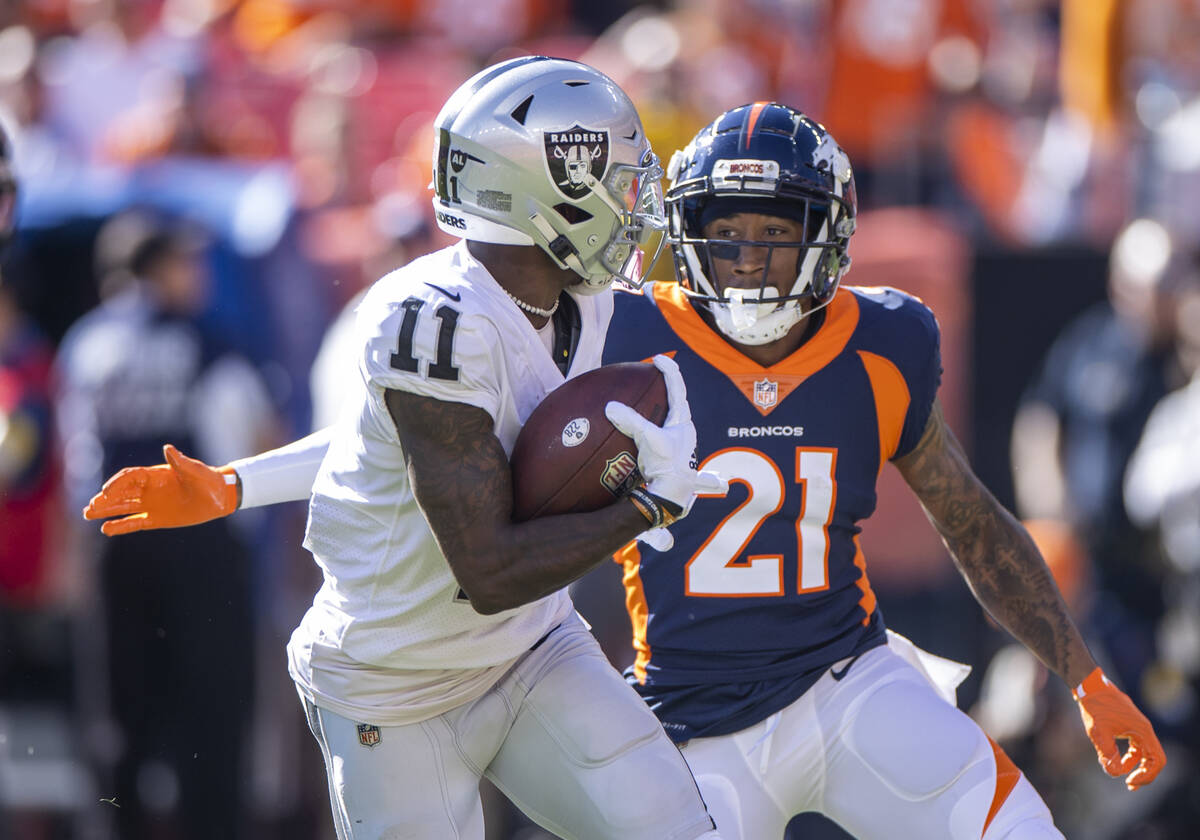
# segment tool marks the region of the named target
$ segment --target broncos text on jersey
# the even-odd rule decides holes
[[[661,352],[673,356],[685,378],[698,438],[697,461],[731,482],[727,497],[700,497],[689,516],[672,526],[675,547],[664,554],[634,543],[616,557],[622,564],[637,657],[627,676],[676,741],[737,731],[792,703],[833,663],[885,642],[885,629],[867,575],[858,526],[876,507],[876,481],[885,462],[909,452],[918,442],[931,412],[941,374],[938,325],[922,302],[897,290],[846,287],[838,291],[818,331],[792,355],[767,369],[750,360],[709,327],[676,284],[656,284],[640,293],[618,292],[603,362],[642,360]]]

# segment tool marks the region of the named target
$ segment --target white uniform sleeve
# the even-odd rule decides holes
[[[331,439],[332,427],[327,427],[282,447],[254,456],[234,461],[229,465],[236,471],[242,483],[242,495],[241,508],[249,508],[291,501],[308,500],[312,486]]]
[[[358,329],[366,344],[363,373],[369,386],[379,394],[385,389],[401,390],[442,400],[470,404],[485,410],[495,420],[500,407],[504,387],[503,344],[495,323],[483,315],[467,311],[465,302],[456,302],[431,289],[426,295],[409,297],[402,302],[381,303],[368,297],[359,311]]]

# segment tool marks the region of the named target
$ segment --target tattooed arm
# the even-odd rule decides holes
[[[481,408],[388,389],[385,400],[399,434],[413,491],[455,576],[479,613],[491,614],[536,600],[577,579],[649,527],[632,503],[622,501],[592,513],[544,517],[521,523],[512,523],[512,486],[508,459],[499,440],[494,436],[492,418]]]
[[[1056,583],[1029,534],[1013,515],[1003,508],[974,473],[958,441],[945,423],[940,404],[936,404],[916,449],[895,462],[908,485],[913,489],[978,601],[990,615],[1073,688],[1097,667],[1068,611]]]

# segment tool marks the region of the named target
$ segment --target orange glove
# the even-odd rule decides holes
[[[1104,676],[1097,666],[1072,693],[1079,706],[1086,732],[1096,749],[1099,762],[1108,774],[1114,777],[1129,773],[1125,785],[1131,791],[1152,781],[1166,763],[1165,753],[1149,722],[1128,697]],[[1116,739],[1127,739],[1128,748],[1122,757],[1116,743]]]
[[[123,469],[109,479],[83,510],[85,519],[121,518],[105,521],[100,528],[105,535],[112,536],[143,530],[189,526],[229,515],[236,510],[239,502],[239,491],[236,472],[230,467],[215,468],[181,453],[172,445],[168,444],[162,449],[167,463],[149,467],[131,467]]]

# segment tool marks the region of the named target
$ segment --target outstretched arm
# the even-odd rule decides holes
[[[110,478],[83,510],[86,519],[106,519],[100,528],[105,535],[112,536],[144,530],[190,526],[228,515],[239,509],[307,499],[329,442],[330,429],[323,429],[295,442],[259,455],[235,461],[222,467],[214,467],[184,455],[171,445],[164,446],[164,464],[123,469]]]
[[[961,447],[946,424],[940,406],[936,404],[921,439],[913,451],[894,462],[909,485],[913,489],[978,601],[989,614],[1075,690],[1094,684],[1099,671],[1041,555],[1025,528],[996,500],[973,471]],[[1097,711],[1087,699],[1079,700],[1086,727],[1106,771],[1115,776],[1138,768],[1126,782],[1132,788],[1152,780],[1166,759],[1148,721],[1116,687],[1104,679],[1102,696],[1119,695],[1119,699]],[[1130,738],[1130,752],[1121,758],[1114,739]]]

